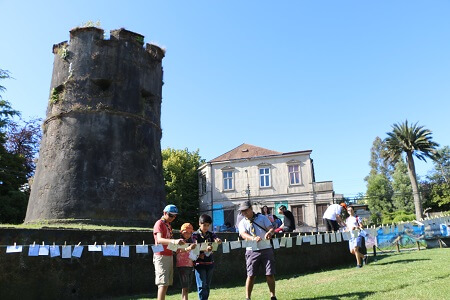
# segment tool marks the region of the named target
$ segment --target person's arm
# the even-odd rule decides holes
[[[157,232],[156,235],[156,241],[158,244],[167,245],[173,242],[178,245],[182,245],[186,243],[183,240],[179,239],[171,239],[163,238],[161,232]]]
[[[341,226],[346,226],[345,222],[344,222],[340,216],[341,215],[336,215],[336,219],[337,223]]]

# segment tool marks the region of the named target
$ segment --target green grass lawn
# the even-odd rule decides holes
[[[276,288],[278,299],[393,299],[397,300],[406,299],[450,299],[450,249],[444,248],[379,255],[370,258],[369,265],[357,270],[354,265],[332,270],[325,270],[320,272],[282,277],[277,277]],[[242,284],[211,289],[210,299],[245,299],[245,278],[242,278]],[[259,279],[253,290],[252,299],[269,299],[267,284]],[[181,299],[181,292],[170,287],[167,300]],[[120,299],[154,299],[156,295],[149,298],[142,297],[126,298]],[[189,294],[189,299],[197,299],[197,293],[193,292]],[[213,278],[213,286],[220,286]]]

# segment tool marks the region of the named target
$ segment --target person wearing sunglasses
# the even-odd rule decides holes
[[[173,275],[174,271],[173,264],[173,250],[167,249],[167,245],[172,242],[178,245],[182,245],[186,243],[181,239],[173,239],[173,235],[171,223],[174,221],[178,213],[178,209],[175,205],[169,204],[164,208],[162,217],[154,224],[153,232],[155,243],[163,245],[163,251],[154,253],[153,257],[153,261],[155,268],[155,283],[158,287],[158,293],[157,300],[164,300],[169,286],[173,284]]]

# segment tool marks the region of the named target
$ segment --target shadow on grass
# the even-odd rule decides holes
[[[296,298],[292,300],[305,300],[320,299],[335,300],[339,300],[343,298],[350,298],[363,299],[375,293],[376,292],[372,292],[368,291],[369,292],[359,292],[340,294],[337,295],[323,296],[311,298],[305,297],[307,298]]]
[[[401,259],[399,260],[387,262],[383,262],[379,263],[380,262],[376,262],[376,265],[385,265],[401,263],[411,263],[421,261],[429,261],[432,259]]]

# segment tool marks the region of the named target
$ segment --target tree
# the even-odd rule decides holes
[[[3,99],[0,94],[0,223],[21,223],[25,216],[28,197],[27,193],[20,189],[27,181],[27,169],[25,165],[26,159],[19,154],[9,152],[5,145],[7,134],[5,130],[13,117],[20,114],[12,108],[9,102]],[[0,69],[0,79],[6,79],[10,78],[9,72]],[[0,92],[5,92],[5,87],[0,85]]]
[[[11,153],[19,155],[25,159],[25,166],[27,170],[27,177],[29,178],[33,176],[36,166],[36,159],[38,154],[40,141],[42,136],[40,124],[43,119],[37,118],[26,121],[21,120],[20,124],[14,121],[9,122],[6,134],[6,149]]]
[[[387,161],[384,158],[387,152],[386,146],[384,142],[380,137],[376,137],[372,145],[371,152],[371,159],[369,165],[371,168],[369,176],[371,175],[382,174],[389,178],[391,177],[393,170],[393,166]],[[364,178],[367,182],[368,177]]]
[[[387,148],[386,159],[395,162],[402,158],[402,154],[405,153],[408,170],[408,173],[411,183],[413,194],[416,218],[420,220],[423,216],[421,200],[418,185],[413,156],[416,156],[417,158],[426,162],[426,157],[433,159],[433,157],[436,153],[436,148],[439,146],[436,142],[432,141],[432,132],[422,126],[418,126],[417,123],[409,125],[407,119],[404,123],[398,124],[400,123],[392,125],[393,131],[387,133],[388,137],[384,140]]]
[[[185,222],[196,223],[198,219],[199,209],[199,190],[198,169],[201,164],[204,163],[199,154],[199,150],[190,153],[188,149],[178,150],[167,148],[162,151],[163,167],[167,203],[174,204],[178,207],[180,213],[174,222],[175,228]]]
[[[425,200],[424,205],[431,209],[436,210],[450,210],[450,184],[449,180],[450,176],[450,146],[445,146],[437,151],[436,158],[434,162],[434,167],[432,171],[428,174],[426,180],[420,184],[424,193],[424,198]]]
[[[369,208],[371,212],[374,216],[379,216],[382,214],[392,211],[392,195],[393,193],[390,181],[384,174],[376,174],[368,177],[367,184],[367,188],[366,197]]]
[[[412,193],[411,183],[408,176],[407,170],[407,166],[403,159],[399,159],[396,164],[394,172],[392,176],[393,180],[392,184],[393,192],[393,196],[392,198],[394,207],[398,210],[404,211],[406,214],[414,212],[414,205]]]

